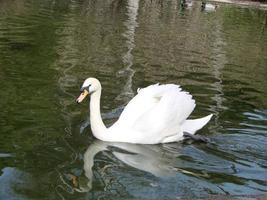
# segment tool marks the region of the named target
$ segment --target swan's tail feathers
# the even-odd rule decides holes
[[[190,120],[187,120],[183,123],[182,128],[183,132],[187,132],[193,134],[194,134],[203,127],[209,122],[213,115],[214,114],[211,114],[207,116],[202,118]]]

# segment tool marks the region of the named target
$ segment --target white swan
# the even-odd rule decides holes
[[[81,95],[75,100],[79,103],[89,94],[91,95],[90,106],[90,120],[92,133],[97,138],[104,141],[115,142],[123,142],[145,144],[153,144],[175,142],[183,139],[183,133],[185,132],[193,134],[198,130],[208,123],[212,116],[212,114],[199,119],[187,120],[187,118],[195,108],[195,102],[189,93],[182,90],[179,85],[169,84],[163,85],[155,84],[142,89],[138,89],[138,93],[128,104],[124,109],[119,118],[111,127],[106,128],[101,118],[100,108],[101,86],[100,82],[94,78],[89,78],[84,81],[81,90]]]

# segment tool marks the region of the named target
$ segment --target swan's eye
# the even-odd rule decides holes
[[[91,87],[91,84],[89,84],[88,89]]]
[[[85,90],[89,91],[90,85],[91,87],[91,83],[89,86],[85,87],[81,87],[80,92],[83,92]]]

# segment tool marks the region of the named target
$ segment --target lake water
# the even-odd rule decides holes
[[[201,2],[194,1],[192,6],[182,10],[178,0],[130,0],[126,1],[114,0],[0,0],[0,188],[0,199],[76,199],[152,199],[199,198],[211,195],[255,195],[267,192],[267,24],[267,11],[222,4],[213,12],[201,11]],[[88,77],[96,77],[101,81],[103,89],[101,102],[104,121],[108,125],[112,124],[118,117],[123,107],[136,92],[137,88],[158,82],[179,84],[193,95],[198,103],[190,118],[197,118],[213,112],[214,116],[208,125],[197,133],[211,138],[210,144],[183,142],[160,145],[142,145],[107,143],[96,140],[91,133],[88,114],[88,103],[77,105],[75,101],[83,80]]]

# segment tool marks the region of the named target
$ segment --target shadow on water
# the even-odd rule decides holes
[[[0,4],[0,108],[0,199],[115,199],[200,198],[215,194],[242,195],[258,194],[267,192],[267,157],[266,136],[267,132],[266,75],[267,58],[266,11],[221,4],[214,12],[201,12],[201,2],[193,1],[191,5],[182,9],[179,1],[146,0],[142,1],[122,1],[74,0],[70,1],[54,0],[45,1],[19,0],[12,1],[2,0]],[[103,86],[102,103],[103,119],[107,125],[112,124],[119,116],[125,104],[135,93],[136,89],[154,83],[174,83],[179,84],[193,95],[198,105],[190,117],[195,118],[214,112],[215,117],[199,134],[205,135],[211,138],[211,144],[196,144],[178,143],[159,145],[140,145],[102,142],[94,139],[91,135],[88,116],[88,104],[76,105],[74,101],[83,80],[91,76],[99,78]]]

